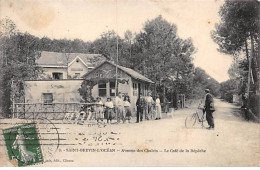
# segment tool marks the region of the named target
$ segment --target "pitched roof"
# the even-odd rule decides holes
[[[141,74],[132,69],[126,67],[120,66],[118,64],[118,68],[122,70],[128,74],[132,77],[136,79],[142,80],[148,82],[153,83],[155,83]]]
[[[89,74],[103,65],[103,64],[108,63],[116,67],[116,66],[121,70],[126,73],[133,78],[139,80],[151,83],[155,83],[141,74],[132,69],[118,65],[115,64],[111,62],[106,60],[107,61],[105,61],[98,66],[94,68],[94,69],[82,76],[82,77],[86,77]]]
[[[79,57],[84,63],[85,64],[91,67],[91,66],[93,67],[97,65],[97,62],[95,62],[95,58],[99,57],[103,62],[105,59],[105,57],[103,55],[99,54],[93,54],[75,53],[62,53],[54,52],[42,51],[41,53],[41,57],[37,59],[36,58],[36,63],[41,66],[47,65],[50,66],[68,66],[66,65],[70,63],[77,57]]]

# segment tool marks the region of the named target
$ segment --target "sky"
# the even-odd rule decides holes
[[[46,36],[52,39],[63,39],[61,38],[72,39],[78,38],[87,41],[92,41],[100,37],[101,33],[114,29],[122,38],[126,29],[138,33],[142,30],[146,21],[154,18],[160,15],[169,22],[177,25],[177,32],[178,36],[184,39],[191,37],[197,50],[193,57],[193,61],[196,67],[200,67],[206,71],[211,76],[219,82],[225,81],[229,79],[228,74],[228,70],[232,62],[232,57],[221,53],[217,51],[217,44],[213,42],[210,36],[210,32],[214,30],[215,24],[220,21],[218,13],[220,6],[225,2],[222,0],[116,0],[40,0],[0,0],[0,18],[8,17],[16,23],[18,29],[22,32],[27,32],[33,35],[40,37]]]

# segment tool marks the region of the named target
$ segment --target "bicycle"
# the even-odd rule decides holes
[[[200,103],[196,111],[196,112],[191,115],[187,116],[185,120],[185,127],[188,128],[192,128],[196,123],[197,122],[199,124],[201,124],[201,127],[204,128],[203,122],[205,121],[205,117],[204,116],[205,112],[203,110],[203,113],[201,117],[199,116],[198,111],[199,110],[201,110],[200,104],[201,105]]]

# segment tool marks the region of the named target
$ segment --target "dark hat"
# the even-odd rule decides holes
[[[205,92],[208,93],[211,91],[209,89],[205,89]]]
[[[97,97],[96,99],[101,99],[101,97]]]

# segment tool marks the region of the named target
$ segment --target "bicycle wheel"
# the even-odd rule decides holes
[[[204,122],[206,122],[206,118],[205,117],[207,116],[202,116],[201,120],[201,124],[202,128],[206,127],[204,126]]]
[[[191,128],[195,125],[196,121],[196,116],[195,118],[194,114],[187,116],[185,120],[185,127],[187,128]]]

